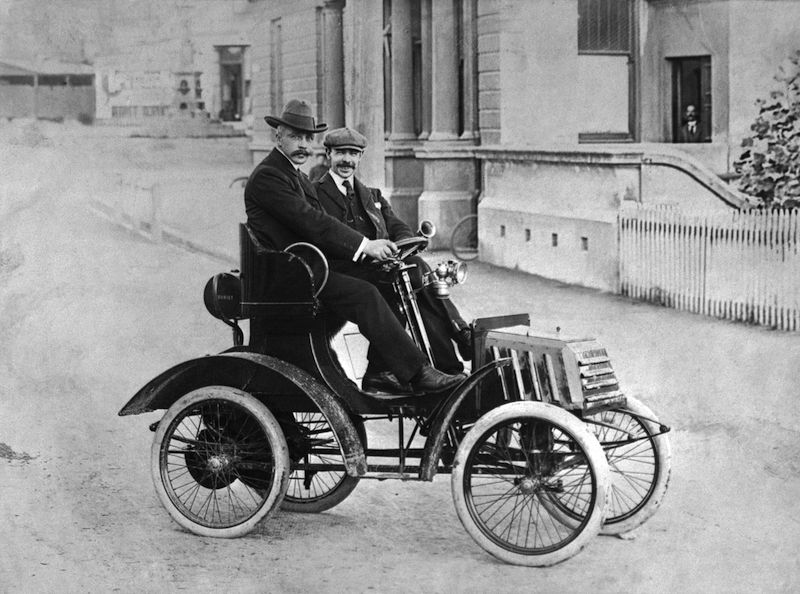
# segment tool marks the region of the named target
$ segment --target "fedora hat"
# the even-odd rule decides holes
[[[312,114],[311,106],[306,102],[301,100],[293,99],[286,104],[280,117],[268,116],[264,118],[267,124],[274,128],[279,125],[283,125],[304,132],[317,133],[325,131],[328,125],[323,123],[317,124]]]

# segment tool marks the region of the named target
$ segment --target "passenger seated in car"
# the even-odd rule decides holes
[[[320,300],[336,315],[354,323],[369,342],[376,365],[393,373],[400,385],[407,385],[414,394],[442,392],[453,388],[464,379],[461,374],[449,374],[433,368],[405,330],[380,292],[370,280],[375,270],[362,262],[365,257],[384,262],[396,254],[397,246],[387,238],[370,239],[327,214],[322,210],[315,188],[299,168],[310,155],[314,135],[327,129],[326,124],[317,124],[309,104],[303,101],[290,100],[279,117],[265,116],[266,122],[275,129],[276,146],[268,156],[255,167],[246,184],[244,196],[248,224],[262,245],[279,250],[299,241],[312,243],[321,249],[332,265],[328,280],[319,295]]]
[[[367,187],[356,177],[355,173],[367,144],[366,138],[356,130],[345,127],[328,132],[323,141],[330,165],[328,171],[314,184],[320,204],[327,213],[370,239],[388,239],[394,242],[415,236],[410,227],[395,215],[389,203],[383,198],[379,189]],[[429,340],[434,361],[438,369],[453,374],[463,372],[463,365],[452,346],[455,341],[465,359],[471,357],[471,333],[468,325],[450,299],[436,297],[431,285],[417,292],[418,302]],[[368,365],[362,381],[364,391],[379,391],[398,392],[407,390],[388,368],[381,367],[381,360],[372,349],[368,354]],[[388,281],[376,275],[372,281],[391,304],[396,298]],[[413,256],[405,261],[416,266],[414,278],[420,279],[416,285],[421,285],[421,276],[431,269],[421,257]],[[362,266],[357,263],[342,263],[340,270]]]

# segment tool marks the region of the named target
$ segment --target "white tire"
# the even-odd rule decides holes
[[[640,526],[654,514],[662,502],[668,487],[671,471],[671,450],[668,434],[661,431],[660,425],[654,413],[638,399],[628,396],[625,409],[605,411],[586,419],[587,425],[598,438],[609,462],[611,482],[607,515],[601,534],[618,535],[632,530]]]
[[[609,483],[609,471],[605,456],[596,438],[579,419],[562,409],[542,402],[518,401],[502,405],[480,418],[465,436],[456,453],[451,478],[452,493],[457,514],[468,533],[487,552],[508,563],[529,566],[547,566],[561,562],[577,554],[599,531],[603,522]],[[551,513],[550,499],[556,496],[582,512],[581,520],[567,526]]]
[[[183,396],[168,409],[158,426],[151,451],[151,470],[158,497],[172,518],[185,529],[202,536],[232,538],[246,534],[278,507],[287,489],[290,469],[288,448],[280,426],[266,406],[251,395],[238,389],[222,386],[208,386],[193,391]]]

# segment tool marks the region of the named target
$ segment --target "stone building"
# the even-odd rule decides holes
[[[360,0],[318,2],[252,2],[264,25],[252,46],[254,134],[252,149],[256,161],[270,146],[270,134],[259,115],[277,112],[288,97],[306,98],[332,127],[346,122],[363,131],[371,141],[361,175],[383,188],[405,219],[431,218],[438,224],[442,246],[458,219],[477,210],[483,260],[589,286],[613,290],[616,283],[616,217],[628,204],[667,204],[695,210],[719,210],[742,206],[746,199],[723,181],[756,114],[755,99],[769,94],[778,65],[797,47],[796,23],[800,21],[800,2],[777,0]],[[684,109],[693,103],[700,116],[701,142],[678,143]]]
[[[797,47],[800,2],[793,0],[162,0],[138,0],[105,5],[105,16],[145,7],[149,14],[126,26],[124,40],[114,28],[115,44],[97,55],[98,115],[124,111],[124,68],[140,73],[138,80],[172,110],[203,111],[216,118],[242,120],[252,135],[250,146],[254,163],[272,148],[272,135],[262,116],[277,113],[289,98],[306,99],[331,128],[346,124],[362,131],[370,141],[359,173],[366,182],[382,187],[398,212],[410,222],[429,217],[439,226],[438,246],[444,246],[456,222],[466,214],[478,212],[481,259],[586,286],[614,289],[616,281],[617,214],[629,205],[670,205],[693,210],[722,210],[742,206],[747,199],[725,182],[756,113],[755,100],[769,94],[777,68]],[[690,103],[699,115],[699,142],[679,143],[683,114]]]
[[[29,63],[12,60],[0,59],[0,118],[34,118],[58,120],[83,118],[87,121],[94,117],[95,109],[94,84],[94,70],[85,64],[70,64],[52,61],[40,61]]]

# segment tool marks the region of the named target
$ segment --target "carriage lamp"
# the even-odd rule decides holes
[[[426,284],[432,285],[437,298],[444,299],[449,297],[449,287],[462,283],[466,280],[467,274],[467,266],[465,262],[448,261],[439,263],[428,275]]]

